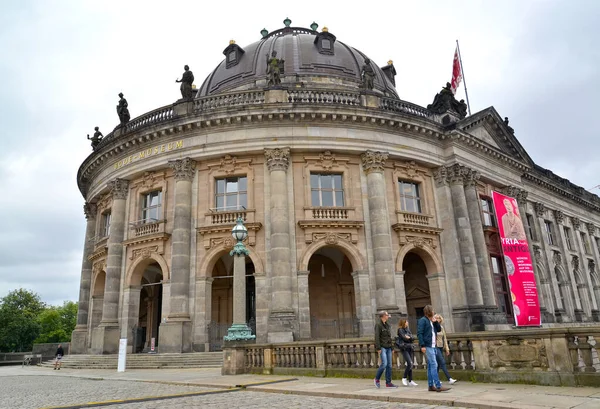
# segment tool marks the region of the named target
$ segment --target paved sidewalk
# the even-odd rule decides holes
[[[493,409],[516,408],[525,408],[529,409],[552,408],[600,409],[600,388],[550,387],[542,386],[459,382],[453,386],[451,391],[442,393],[428,392],[426,382],[420,381],[419,386],[410,388],[401,386],[397,389],[375,388],[370,380],[364,379],[245,375],[231,376],[220,376],[220,369],[172,369],[150,370],[129,370],[123,373],[118,373],[113,370],[83,370],[63,369],[56,371],[47,368],[15,366],[11,367],[0,367],[0,379],[5,376],[56,376],[94,379],[138,381],[177,385],[190,385],[214,388],[227,388],[242,387],[249,391],[303,395],[337,398],[370,400],[392,402],[416,403],[432,405]]]

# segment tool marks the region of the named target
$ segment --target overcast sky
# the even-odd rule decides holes
[[[119,91],[127,97],[132,118],[175,101],[180,95],[175,79],[181,76],[183,64],[189,64],[195,75],[197,87],[223,58],[222,52],[233,38],[241,46],[260,40],[260,29],[280,29],[288,16],[294,26],[308,27],[313,21],[328,28],[338,39],[366,53],[380,67],[392,58],[397,69],[396,86],[401,98],[426,107],[450,77],[456,38],[460,43],[472,112],[494,105],[501,116],[508,116],[518,138],[535,162],[588,189],[600,183],[600,163],[596,160],[598,143],[597,123],[600,94],[600,24],[600,0],[540,1],[400,1],[372,2],[299,1],[295,2],[233,1],[224,2],[186,1],[97,1],[22,0],[0,2],[0,190],[0,297],[20,286],[35,291],[48,303],[59,304],[64,300],[77,300],[85,224],[83,201],[76,184],[76,171],[91,149],[86,137],[96,125],[106,134],[119,123],[115,110]],[[463,99],[463,85],[456,96]]]

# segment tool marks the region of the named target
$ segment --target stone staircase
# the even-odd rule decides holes
[[[223,361],[223,352],[202,352],[200,353],[168,354],[127,354],[126,363],[126,369],[149,369],[172,368],[221,368]],[[117,369],[118,355],[67,355],[63,357],[61,366],[64,368],[81,369]],[[42,362],[43,367],[53,367],[54,360]]]

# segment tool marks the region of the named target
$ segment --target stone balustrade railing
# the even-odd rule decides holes
[[[265,99],[265,95],[264,91],[249,91],[245,92],[233,93],[211,96],[205,97],[194,100],[194,112],[201,112],[224,107],[232,107],[246,105],[264,104]]]
[[[495,331],[449,334],[448,339],[451,352],[446,358],[448,369],[455,378],[467,380],[472,379],[490,382],[513,382],[549,385],[600,385],[600,327],[579,327],[574,328],[520,329],[509,331]],[[378,365],[378,357],[372,338],[319,341],[302,341],[290,343],[272,344],[231,345],[224,349],[225,356],[223,370],[224,374],[242,373],[336,375],[343,374],[372,377],[373,371]],[[414,365],[415,371],[426,371],[426,358],[415,344]],[[394,360],[398,370],[402,371],[405,365],[400,353],[395,353]]]
[[[433,218],[432,216],[417,213],[405,212],[397,211],[398,223],[407,224],[411,224],[423,226],[429,226],[430,222]]]
[[[399,113],[405,113],[422,117],[427,118],[433,115],[432,113],[426,109],[417,105],[404,101],[398,99],[386,98],[380,98],[380,109]]]
[[[210,224],[232,224],[236,223],[238,217],[241,217],[247,223],[247,210],[236,210],[234,211],[219,211],[211,212],[206,214],[210,219]]]
[[[288,101],[291,103],[324,104],[331,104],[357,106],[361,104],[360,93],[356,92],[333,91],[329,90],[288,90]]]
[[[138,224],[133,227],[134,231],[134,235],[136,238],[139,237],[154,234],[160,233],[164,233],[164,220],[154,221],[154,222]]]
[[[312,219],[349,219],[349,212],[353,209],[344,207],[314,207],[310,208],[312,215]]]

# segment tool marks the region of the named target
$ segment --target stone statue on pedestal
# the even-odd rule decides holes
[[[187,100],[191,100],[193,97],[193,91],[192,86],[194,79],[193,73],[189,70],[189,66],[185,64],[184,68],[184,72],[181,80],[176,79],[176,83],[181,83],[180,90],[182,95],[182,99]]]
[[[130,115],[128,109],[128,105],[127,100],[123,97],[123,93],[119,93],[119,97],[120,97],[119,103],[116,107],[120,122],[120,125],[123,126],[130,120]]]
[[[467,114],[467,105],[464,100],[457,101],[454,96],[451,89],[451,84],[448,82],[444,88],[434,97],[433,103],[427,106],[428,110],[436,114],[443,114],[448,111],[452,111],[456,113],[462,120]]]
[[[102,140],[103,136],[103,134],[99,131],[99,127],[94,127],[95,131],[92,138],[91,139],[88,133],[87,138],[87,139],[92,141],[91,145],[94,151],[96,148]]]
[[[362,66],[361,75],[364,90],[373,90],[374,86],[375,73],[369,58],[365,58],[364,63],[365,64]]]
[[[283,68],[284,60],[276,58],[277,56],[277,51],[272,51],[271,57],[267,56],[267,67],[266,71],[267,77],[267,86],[276,86],[281,84],[281,75],[283,72]]]

